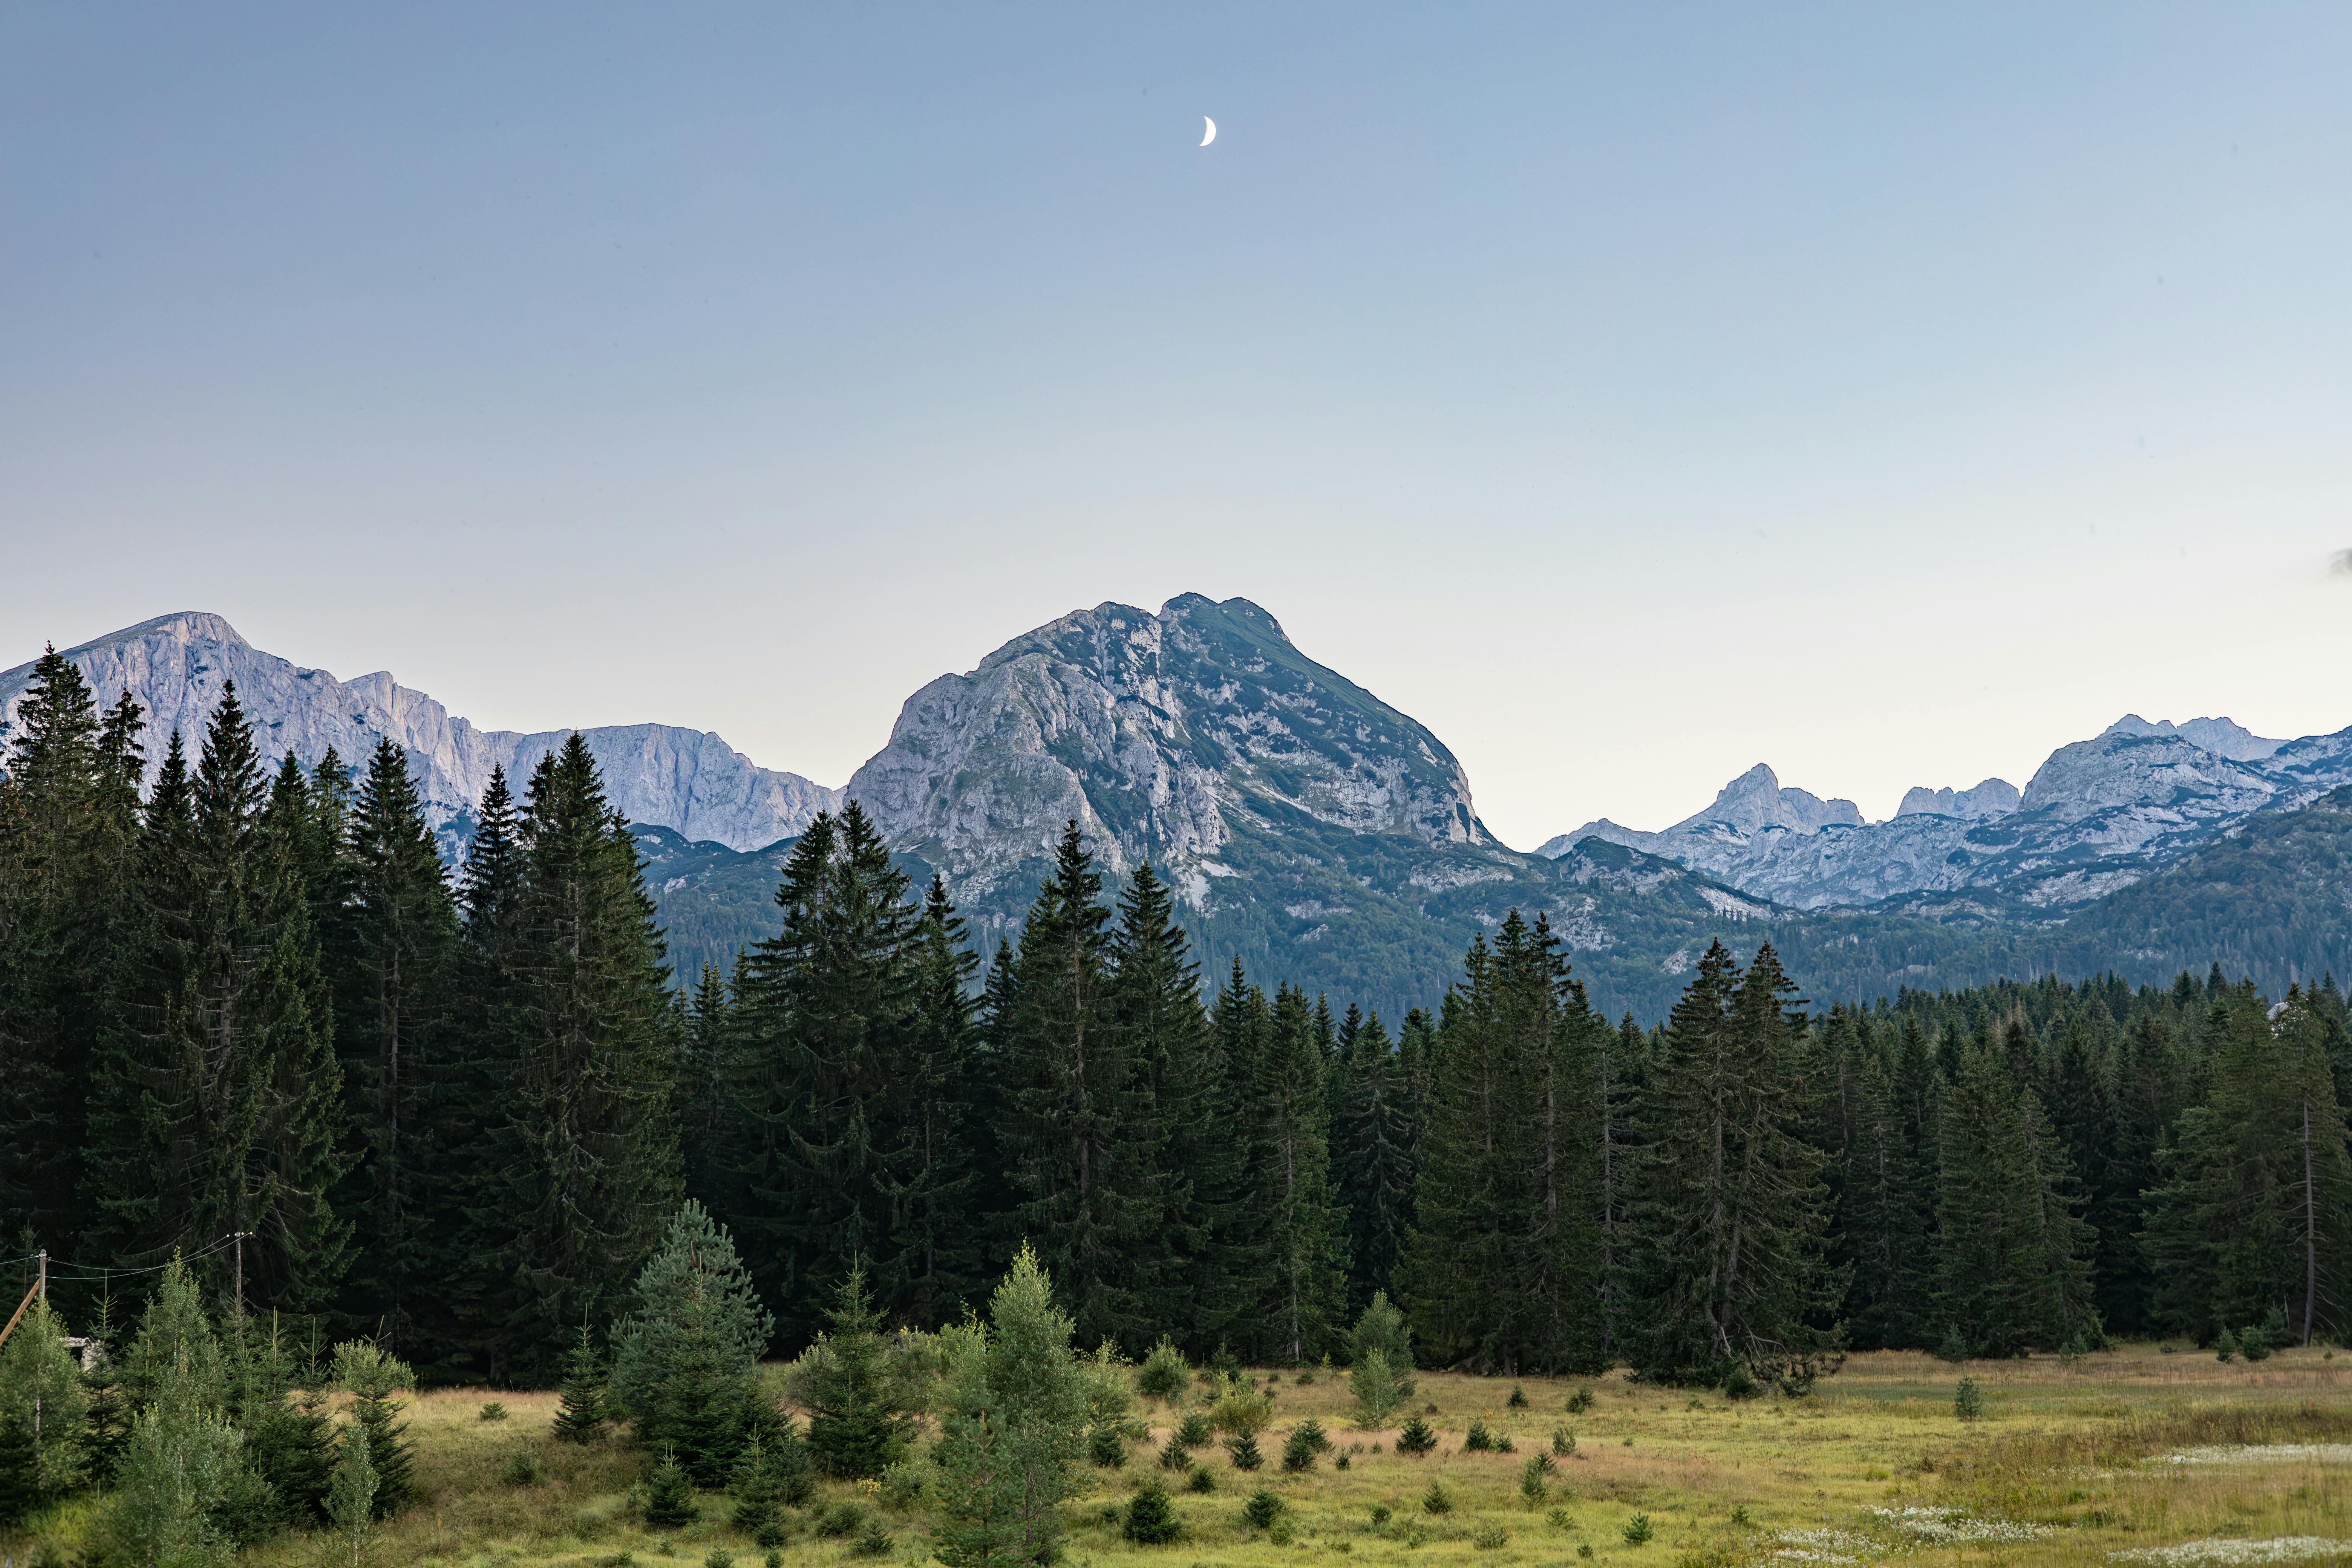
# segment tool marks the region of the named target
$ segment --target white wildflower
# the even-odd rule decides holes
[[[2208,1539],[2183,1542],[2170,1546],[2111,1552],[2111,1561],[2153,1568],[2202,1568],[2209,1566],[2287,1563],[2352,1553],[2352,1542],[2312,1537],[2288,1537],[2260,1541],[2235,1539]]]

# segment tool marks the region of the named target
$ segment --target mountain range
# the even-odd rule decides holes
[[[1065,822],[1076,820],[1115,889],[1147,860],[1171,886],[1211,977],[1238,957],[1259,980],[1288,979],[1391,1015],[1437,1000],[1471,939],[1517,909],[1546,913],[1599,1005],[1661,1016],[1709,940],[1748,948],[1769,935],[1816,999],[1857,998],[2056,970],[2156,980],[2218,960],[2275,990],[2331,967],[2352,973],[2345,877],[2352,839],[2352,731],[2281,742],[2221,720],[2152,724],[2135,716],[2053,753],[2022,791],[1994,778],[1968,790],[1915,788],[1892,820],[1867,823],[1853,803],[1787,787],[1762,763],[1729,783],[1707,809],[1654,834],[1597,821],[1525,854],[1501,844],[1478,818],[1465,769],[1433,731],[1297,649],[1274,616],[1247,600],[1181,595],[1156,612],[1107,603],[1015,637],[964,674],[943,675],[907,699],[886,745],[839,790],[754,765],[713,734],[651,723],[583,730],[635,834],[681,974],[774,929],[773,889],[791,839],[816,812],[857,799],[913,878],[942,877],[984,951],[1015,935]],[[128,689],[151,715],[151,767],[171,729],[193,736],[231,679],[271,752],[361,761],[383,736],[406,752],[448,856],[459,855],[492,764],[520,777],[567,732],[484,731],[383,673],[344,681],[254,648],[218,616],[184,612],[68,649],[103,700]],[[30,666],[0,674],[0,744],[10,735]]]

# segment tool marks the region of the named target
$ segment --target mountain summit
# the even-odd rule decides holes
[[[164,739],[175,730],[194,743],[228,681],[234,681],[265,753],[274,758],[290,752],[306,766],[316,764],[331,747],[353,769],[361,768],[381,737],[405,750],[431,822],[451,855],[471,833],[472,814],[494,765],[504,765],[519,790],[540,757],[562,743],[570,730],[527,733],[479,730],[425,694],[400,686],[384,671],[347,681],[253,647],[224,616],[201,611],[164,615],[63,651],[105,703],[127,690],[147,712],[149,783],[163,763]],[[796,833],[818,810],[840,805],[841,794],[793,774],[758,768],[715,734],[651,723],[582,730],[604,773],[612,803],[627,816],[740,849],[752,849]],[[9,739],[32,668],[28,664],[0,673],[0,747]]]

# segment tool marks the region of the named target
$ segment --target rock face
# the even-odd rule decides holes
[[[1958,792],[1948,787],[1933,791],[1916,785],[1906,794],[1898,808],[1896,816],[1934,815],[1977,820],[2006,815],[2020,808],[2021,797],[2016,787],[1999,778],[1988,778],[1972,789]]]
[[[256,649],[219,616],[191,612],[163,616],[65,651],[106,703],[128,689],[147,712],[149,778],[161,764],[166,737],[176,729],[193,746],[229,680],[256,725],[262,752],[274,758],[290,751],[307,766],[333,748],[348,764],[361,767],[381,737],[403,747],[446,850],[469,836],[472,813],[494,765],[505,766],[518,793],[539,759],[564,741],[569,730],[530,734],[478,730],[423,693],[401,687],[383,672],[346,681]],[[758,768],[710,733],[655,723],[583,730],[603,769],[613,804],[628,817],[740,849],[756,848],[796,833],[820,809],[838,805],[842,794],[791,773]],[[31,670],[30,664],[0,674],[0,746],[8,742]]]
[[[1802,789],[1781,786],[1770,766],[1759,763],[1725,785],[1711,806],[1665,829],[1653,834],[1625,828],[1604,818],[1548,841],[1536,852],[1548,858],[1558,856],[1582,839],[1594,837],[1654,853],[1673,855],[1669,846],[1715,841],[1747,841],[1760,834],[1812,835],[1825,827],[1863,826],[1863,818],[1854,802],[1843,799],[1824,800]]]
[[[1549,855],[1586,837],[1601,837],[1664,857],[1744,891],[1798,909],[1817,910],[1908,900],[1914,912],[1932,912],[1937,900],[1965,895],[1973,910],[2044,917],[2084,905],[2192,853],[2257,813],[2295,809],[2352,778],[2352,731],[2282,743],[2253,736],[2226,720],[2203,719],[2177,726],[2128,716],[2095,739],[2061,747],[2039,769],[2022,794],[1998,778],[1964,792],[1912,789],[1894,820],[1873,825],[1824,817],[1809,826],[1801,805],[1772,822],[1748,803],[1763,803],[1769,770],[1753,770],[1726,787],[1715,807],[1658,834],[1633,833],[1603,821],[1546,845]]]
[[[1025,908],[1066,821],[1076,819],[1107,870],[1122,878],[1148,859],[1196,912],[1210,913],[1230,900],[1250,843],[1298,827],[1314,834],[1387,837],[1433,848],[1492,849],[1459,763],[1428,730],[1297,651],[1273,616],[1249,602],[1183,595],[1154,613],[1112,603],[1071,615],[1005,644],[968,674],[941,676],[907,700],[886,748],[859,770],[847,788],[897,847],[946,873],[961,904],[992,907],[1014,898]]]
[[[2127,714],[2102,732],[2101,739],[2113,735],[2179,737],[2207,752],[2238,762],[2258,761],[2273,754],[2287,742],[2257,736],[2227,718],[2199,718],[2177,726],[2168,721],[2150,722],[2135,714]]]

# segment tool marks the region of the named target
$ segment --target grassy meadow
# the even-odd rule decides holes
[[[2053,1357],[1951,1366],[1915,1352],[1858,1354],[1809,1398],[1748,1401],[1631,1384],[1619,1373],[1591,1379],[1517,1379],[1528,1405],[1511,1407],[1512,1380],[1423,1373],[1413,1404],[1442,1434],[1438,1450],[1419,1459],[1394,1451],[1395,1430],[1355,1430],[1343,1373],[1282,1374],[1263,1469],[1239,1473],[1215,1447],[1200,1452],[1216,1489],[1194,1495],[1155,1460],[1177,1411],[1144,1401],[1153,1436],[1122,1468],[1090,1470],[1091,1489],[1070,1505],[1070,1564],[1255,1564],[1336,1556],[1370,1563],[1580,1563],[1627,1568],[1741,1562],[2017,1564],[2106,1563],[2113,1554],[2198,1541],[2241,1542],[2144,1563],[2265,1561],[2249,1543],[2293,1537],[2352,1542],[2352,1354],[2290,1349],[2255,1365],[2137,1345],[2063,1365]],[[715,1547],[751,1568],[766,1556],[727,1525],[725,1499],[706,1495],[698,1522],[673,1532],[645,1529],[628,1498],[645,1461],[623,1438],[583,1448],[550,1438],[554,1396],[446,1390],[425,1394],[407,1413],[427,1500],[383,1528],[375,1562],[487,1568],[706,1562]],[[891,1508],[876,1487],[824,1482],[813,1507],[793,1512],[784,1563],[920,1563],[930,1553],[922,1510]],[[1172,1479],[1186,1535],[1173,1545],[1141,1547],[1122,1540],[1115,1517],[1138,1485],[1153,1476]],[[887,1553],[858,1559],[859,1537],[819,1535],[816,1515],[842,1500],[856,1502],[893,1538]],[[1281,1436],[1307,1415],[1322,1421],[1335,1447],[1304,1475],[1280,1472]],[[1523,1466],[1564,1426],[1576,1438],[1538,1505],[1521,1497]],[[288,1536],[248,1554],[257,1564],[314,1565],[331,1550],[323,1538]],[[1274,1531],[1252,1530],[1243,1502],[1263,1488],[1286,1505]],[[1481,1415],[1515,1452],[1463,1452],[1464,1431]],[[1952,1396],[1958,1375],[1973,1377],[1985,1397],[1980,1419],[1957,1419]],[[1450,1512],[1423,1510],[1433,1481],[1452,1497]],[[1625,1530],[1638,1513],[1650,1521],[1650,1540],[1629,1542]],[[1564,1407],[1580,1388],[1591,1390],[1591,1408],[1571,1415]],[[494,1397],[509,1416],[486,1423],[478,1413]],[[2331,1560],[2309,1545],[2300,1561]]]

